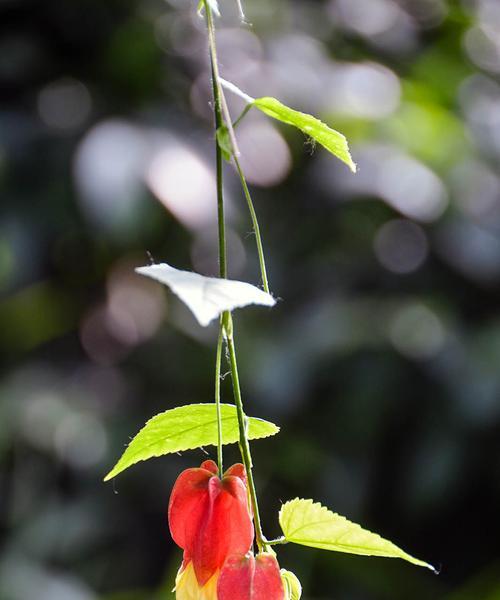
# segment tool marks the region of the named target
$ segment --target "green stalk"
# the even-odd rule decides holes
[[[221,404],[220,388],[221,374],[221,362],[223,338],[223,329],[222,320],[220,322],[216,355],[215,378],[215,397],[218,431],[218,437],[217,452],[219,473],[222,477],[223,469],[223,452],[222,429]]]
[[[265,292],[270,293],[269,288],[264,253],[258,220],[249,189],[239,159],[239,151],[221,83],[217,59],[217,54],[213,16],[207,2],[205,2],[211,62],[212,79],[216,132],[224,123],[223,113],[226,115],[226,124],[231,144],[232,154],[248,206],[255,235],[263,287]],[[225,229],[223,195],[222,176],[223,155],[216,137],[217,185],[218,209],[220,277],[227,278]],[[233,127],[235,127],[252,106],[248,105]]]
[[[217,201],[218,217],[219,259],[220,278],[227,278],[227,263],[224,206],[223,179],[223,157],[221,149],[215,137],[216,157]],[[223,125],[222,106],[221,96],[222,92],[219,80],[220,77],[218,67],[215,34],[215,30],[211,8],[206,0],[204,2],[206,15],[209,43],[214,103],[214,109],[215,127],[216,131]]]
[[[227,262],[225,224],[223,178],[223,158],[221,148],[215,138],[216,161],[217,201],[218,227],[219,261],[219,272],[220,278],[227,278]],[[209,3],[204,1],[209,40],[214,106],[215,131],[217,131],[223,124],[221,96],[221,89],[218,81],[219,77],[216,48],[213,16]],[[217,347],[215,375],[215,396],[218,440],[217,449],[219,474],[222,478],[223,470],[223,458],[222,425],[220,398],[220,377],[223,331],[222,317],[221,318]]]
[[[234,396],[237,411],[239,430],[239,444],[243,462],[246,469],[250,497],[254,518],[257,545],[260,552],[267,549],[266,541],[262,531],[256,491],[252,470],[252,461],[247,432],[246,419],[244,412],[238,374],[236,354],[233,335],[232,318],[230,312],[226,311],[222,316],[221,331],[224,327],[229,353]],[[212,12],[207,0],[204,0],[208,33],[214,101],[214,110],[216,130],[224,124],[222,112],[222,92],[218,67],[214,24]],[[223,189],[222,152],[216,140],[217,184],[220,274],[221,278],[227,278],[227,264]],[[220,453],[222,452],[221,435],[221,423],[218,419]],[[220,373],[215,375],[220,383]]]
[[[263,246],[258,220],[246,179],[239,159],[240,154],[237,144],[234,130],[243,119],[252,107],[252,103],[248,103],[245,108],[235,122],[228,128],[231,145],[231,152],[247,203],[251,218],[255,235],[260,268],[263,287],[265,292],[270,293],[267,274]],[[221,92],[223,103],[223,107],[227,106],[224,100],[224,93],[221,88]],[[227,114],[228,124],[230,121],[230,115]],[[226,87],[229,82],[225,82]],[[250,97],[247,98],[252,101]]]
[[[236,154],[233,152],[233,157],[247,203],[251,218],[256,239],[256,242],[261,274],[262,281],[265,292],[270,293],[269,288],[266,267],[263,247],[259,224],[249,189],[239,160]]]
[[[235,130],[240,123],[248,113],[252,107],[252,105],[251,104],[247,104],[242,112],[233,124],[233,129]]]
[[[227,336],[227,343],[229,354],[229,358],[234,395],[238,418],[239,434],[240,438],[239,442],[240,450],[247,475],[250,496],[254,518],[256,540],[259,552],[267,551],[267,541],[263,533],[262,528],[256,490],[252,470],[253,466],[250,448],[247,433],[247,418],[244,413],[238,370],[231,315],[227,313],[230,325],[226,328]]]

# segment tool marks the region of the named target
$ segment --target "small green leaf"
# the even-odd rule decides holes
[[[232,147],[228,128],[224,125],[217,129],[216,136],[218,145],[222,153],[224,160],[230,162],[232,154]]]
[[[318,503],[308,500],[297,498],[284,504],[280,510],[279,521],[284,534],[287,541],[306,546],[328,550],[361,555],[394,558],[401,558],[413,564],[435,570],[432,566],[411,556],[392,543],[337,514],[332,512]]]
[[[324,123],[311,115],[294,110],[281,103],[277,99],[270,97],[265,97],[254,100],[253,105],[269,116],[284,123],[297,127],[305,134],[323,146],[338,158],[348,165],[353,172],[356,172],[356,166],[351,157],[347,141],[344,135],[329,127]]]
[[[175,408],[159,414],[150,419],[146,424],[132,440],[116,465],[106,476],[104,481],[108,481],[120,473],[138,462],[163,455],[217,444],[217,421],[215,404],[194,404]],[[223,444],[231,444],[239,441],[239,433],[236,409],[234,405],[221,404]],[[279,428],[274,424],[258,418],[248,417],[248,439],[259,439],[269,437],[279,432]]]

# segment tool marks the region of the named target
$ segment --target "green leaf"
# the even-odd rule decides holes
[[[132,440],[116,465],[106,476],[104,481],[108,481],[134,464],[151,458],[210,445],[217,445],[217,421],[215,404],[194,404],[175,408],[159,414],[150,419],[146,424]],[[238,442],[239,436],[236,406],[222,403],[221,407],[223,443],[230,444]],[[259,439],[269,437],[279,432],[279,428],[274,424],[258,418],[248,417],[248,439]]]
[[[411,556],[392,543],[337,514],[332,512],[318,503],[308,500],[297,498],[284,504],[280,510],[279,521],[284,534],[287,541],[306,546],[328,550],[360,555],[394,558],[401,558],[413,564],[435,570],[432,566]]]
[[[232,147],[228,129],[225,125],[218,128],[216,134],[217,142],[222,154],[225,161],[230,162],[232,154]]]
[[[323,146],[338,158],[348,165],[353,172],[356,172],[356,166],[351,157],[347,141],[344,135],[329,127],[324,123],[311,115],[294,110],[281,103],[277,99],[270,97],[264,97],[254,100],[253,105],[269,116],[284,123],[294,126]]]

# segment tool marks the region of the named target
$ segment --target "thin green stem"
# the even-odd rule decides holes
[[[244,118],[248,113],[252,107],[252,105],[251,104],[247,104],[242,112],[234,122],[233,125],[233,129],[236,129],[237,127]]]
[[[269,293],[269,289],[266,266],[262,240],[258,220],[249,189],[239,160],[235,153],[233,155],[234,162],[240,179],[244,194],[246,199],[252,222],[255,236],[260,267],[263,286],[265,292]]]
[[[215,378],[215,397],[218,431],[218,439],[217,450],[219,474],[222,476],[223,470],[223,451],[222,428],[221,403],[220,398],[221,365],[223,338],[223,329],[222,318],[221,320],[218,338],[216,355]]]
[[[216,154],[217,203],[218,217],[219,259],[219,269],[221,278],[227,278],[227,265],[226,244],[225,225],[224,202],[223,179],[223,160],[222,151],[216,139],[215,138]],[[223,125],[221,94],[221,89],[219,81],[219,74],[217,58],[217,54],[213,16],[211,8],[206,0],[204,1],[207,25],[213,90],[215,127],[216,131]]]
[[[219,261],[219,274],[221,278],[227,278],[227,264],[223,180],[223,158],[220,146],[215,137],[216,161],[217,201],[218,227]],[[209,42],[209,46],[213,92],[215,128],[216,132],[223,123],[221,97],[221,91],[219,80],[214,24],[211,8],[206,0],[204,1]],[[218,432],[217,450],[219,473],[222,478],[223,471],[223,458],[222,425],[220,401],[220,378],[223,332],[223,324],[221,319],[217,346],[215,376],[215,396]]]
[[[227,334],[227,343],[235,403],[237,410],[240,442],[239,440],[240,450],[247,475],[250,496],[254,518],[256,539],[259,552],[267,551],[267,543],[262,530],[257,495],[252,470],[253,466],[249,442],[247,432],[247,418],[244,413],[243,404],[239,380],[236,352],[232,328],[231,315],[227,313],[230,325],[226,330]]]
[[[247,431],[246,417],[244,412],[239,381],[236,354],[233,335],[233,327],[231,313],[226,311],[222,316],[221,326],[224,330],[226,336],[229,354],[234,395],[238,418],[240,451],[246,471],[251,502],[254,518],[257,545],[260,553],[268,548],[262,530],[256,490],[252,470],[252,461]],[[208,1],[204,0],[208,33],[213,87],[215,126],[217,130],[224,124],[222,94],[218,66],[214,23],[211,9]],[[216,138],[217,186],[218,210],[220,278],[227,278],[227,266],[224,207],[222,159],[222,153]],[[222,453],[220,421],[219,423],[219,452]],[[237,154],[237,148],[233,146],[233,154]]]
[[[266,540],[266,544],[270,546],[277,545],[283,545],[289,543],[284,536],[281,536],[281,537],[274,539],[270,540]]]
[[[259,261],[263,286],[265,291],[269,294],[269,288],[262,241],[257,217],[247,183],[239,161],[239,151],[223,90],[220,83],[220,75],[218,67],[214,22],[212,12],[208,4],[205,0],[205,8],[206,12],[211,64],[216,132],[224,123],[224,114],[230,137],[233,157],[241,182],[250,213],[256,238]],[[220,278],[227,278],[227,268],[223,190],[223,160],[222,151],[216,138],[217,188],[218,210]],[[237,122],[242,119],[252,106],[248,104]]]

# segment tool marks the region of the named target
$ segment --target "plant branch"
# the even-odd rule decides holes
[[[219,474],[222,477],[223,469],[223,451],[222,428],[221,405],[220,389],[221,373],[221,362],[223,339],[223,329],[222,318],[219,326],[219,330],[216,355],[215,378],[215,397],[218,433],[218,439],[217,450]]]
[[[227,266],[225,220],[223,180],[223,161],[222,150],[215,138],[216,162],[217,198],[218,232],[219,256],[219,274],[221,278],[227,278]],[[215,36],[212,10],[208,1],[204,0],[208,34],[213,92],[215,128],[216,132],[223,124],[221,100],[221,89],[218,80],[219,75],[218,70]],[[221,478],[223,473],[223,458],[222,425],[220,401],[220,378],[223,330],[223,325],[221,316],[216,356],[215,379],[215,398],[217,418],[218,438],[217,450],[219,473]]]
[[[232,83],[219,77],[220,86],[225,88],[244,99],[247,103],[244,110],[229,130],[232,149],[232,154],[237,172],[239,176],[250,214],[256,239],[257,249],[263,286],[265,291],[269,294],[269,288],[265,260],[262,240],[258,220],[246,179],[241,166],[239,159],[240,154],[234,134],[234,130],[251,108],[255,99],[245,93]],[[223,100],[223,106],[227,106],[222,89],[221,90],[221,97]],[[225,114],[226,121],[230,124],[231,120],[229,113]],[[233,135],[231,138],[231,130]]]
[[[262,530],[255,485],[252,470],[252,461],[247,431],[246,417],[244,413],[238,374],[236,354],[233,335],[233,327],[231,313],[226,311],[222,316],[221,327],[221,334],[224,327],[229,353],[234,395],[238,418],[240,451],[246,471],[251,502],[254,518],[257,545],[260,552],[267,548]],[[223,95],[219,78],[214,22],[211,8],[208,0],[204,0],[208,33],[211,65],[214,102],[214,111],[216,132],[224,124],[222,99]],[[227,266],[223,186],[222,152],[215,135],[216,139],[217,185],[219,248],[220,278],[227,278]],[[218,452],[222,454],[221,433],[221,424],[219,420],[219,445]],[[216,380],[220,385],[220,371]],[[237,148],[233,144],[233,151],[236,152]],[[230,119],[227,125],[229,129],[231,125]]]
[[[214,24],[212,10],[208,1],[204,0],[208,34],[212,81],[214,104],[214,109],[215,127],[216,131],[223,125],[224,121],[222,114],[221,89],[219,81],[219,76]],[[216,167],[217,189],[218,225],[219,249],[219,260],[220,278],[227,278],[227,266],[226,245],[225,224],[224,203],[223,180],[223,160],[222,151],[216,139],[215,141],[216,149]]]
[[[253,466],[249,442],[247,432],[247,418],[244,413],[239,378],[235,345],[234,341],[232,319],[230,313],[226,313],[229,325],[226,327],[227,339],[234,397],[237,410],[240,439],[239,443],[240,450],[247,475],[250,496],[254,518],[256,539],[259,552],[267,551],[267,543],[262,530],[257,495],[252,470]]]
[[[262,240],[258,221],[256,213],[246,179],[244,174],[238,157],[234,153],[233,155],[234,163],[239,176],[244,193],[246,199],[252,222],[255,235],[262,280],[264,291],[270,294],[269,289],[266,266]]]
[[[233,123],[233,130],[235,130],[240,123],[248,113],[252,107],[252,105],[248,104],[247,104],[242,112],[238,117]]]

